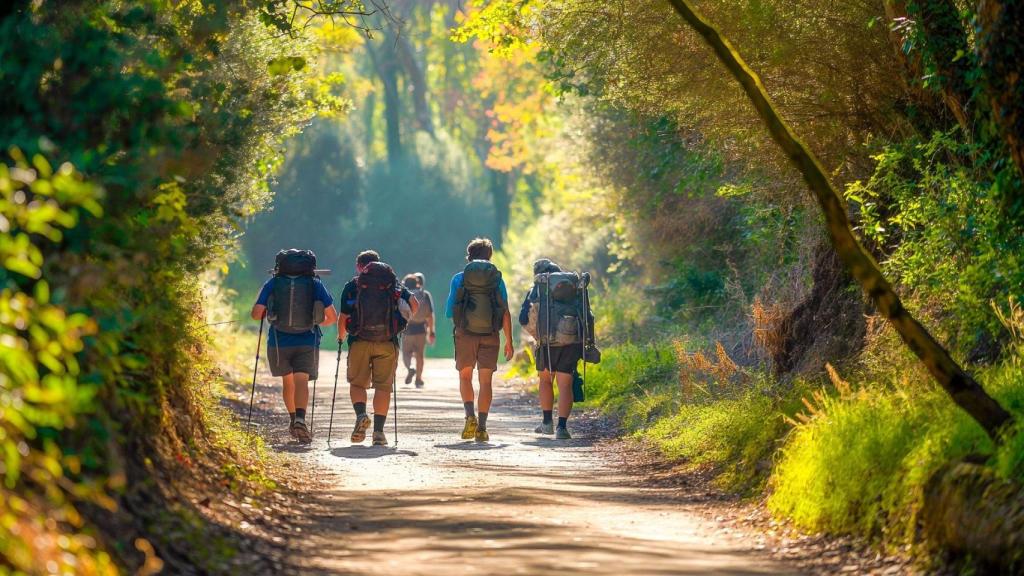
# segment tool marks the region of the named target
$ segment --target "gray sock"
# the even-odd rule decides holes
[[[486,426],[488,414],[487,412],[480,412],[478,415],[479,421],[478,430],[486,430]]]
[[[467,417],[475,416],[474,402],[472,401],[464,402],[465,413]]]

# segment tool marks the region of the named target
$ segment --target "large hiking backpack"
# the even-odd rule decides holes
[[[474,335],[489,335],[498,332],[502,327],[503,318],[508,306],[500,294],[501,272],[488,260],[472,260],[464,268],[462,286],[457,290],[453,317],[456,328],[466,333]]]
[[[399,322],[398,303],[401,294],[397,287],[397,280],[394,270],[387,264],[380,262],[373,262],[366,265],[363,270],[356,278],[356,298],[355,313],[350,331],[361,340],[377,342],[390,341],[400,333],[403,327]]]
[[[275,272],[272,289],[267,304],[268,313],[267,317],[272,327],[281,332],[297,334],[312,331],[322,318],[323,311],[322,305],[318,308],[315,296],[315,272],[316,258],[313,251],[290,249],[281,251],[276,255]]]
[[[584,287],[579,275],[574,272],[554,272],[535,275],[536,299],[529,312],[527,330],[541,345],[562,346],[583,343],[584,327],[582,323],[586,321],[582,298]]]

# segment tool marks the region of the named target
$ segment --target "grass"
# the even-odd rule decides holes
[[[750,495],[768,493],[768,506],[776,516],[789,519],[806,530],[859,535],[895,546],[913,542],[925,483],[945,464],[968,456],[983,457],[1000,477],[1024,483],[1024,434],[1020,423],[1003,445],[997,449],[980,427],[919,371],[898,362],[873,375],[861,375],[853,385],[799,380],[782,384],[757,373],[746,372],[741,385],[723,382],[716,393],[714,384],[699,386],[696,393],[683,394],[681,372],[687,368],[668,344],[625,344],[606,349],[603,362],[590,372],[587,403],[619,418],[627,435],[648,442],[667,459],[717,471],[716,484],[729,490]],[[1024,420],[1024,352],[1022,348],[999,364],[977,372],[977,378],[1020,422]]]

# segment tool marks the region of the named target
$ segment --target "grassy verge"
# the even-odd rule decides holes
[[[922,508],[924,485],[940,467],[968,456],[984,462],[1002,478],[1024,483],[1024,435],[1018,433],[997,450],[981,429],[906,360],[885,370],[859,374],[851,384],[839,378],[778,382],[762,373],[728,366],[727,358],[684,353],[678,344],[653,343],[646,345],[622,344],[606,350],[603,363],[591,371],[588,384],[589,404],[619,418],[627,435],[648,442],[667,458],[696,468],[713,469],[720,487],[749,495],[767,494],[771,512],[807,530],[864,536],[894,547],[916,542],[915,523]],[[1001,363],[978,372],[979,381],[1022,421],[1024,417],[1024,349],[1018,349]]]

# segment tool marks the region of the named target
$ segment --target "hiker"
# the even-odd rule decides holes
[[[594,317],[584,296],[589,277],[585,272],[582,277],[574,272],[563,272],[559,266],[548,259],[539,259],[534,264],[535,283],[526,296],[520,309],[519,322],[538,341],[534,356],[539,378],[539,392],[543,421],[534,431],[540,434],[554,434],[557,439],[571,439],[567,424],[574,399],[574,382],[578,380],[577,365],[584,355],[584,347],[594,347],[593,340]],[[553,423],[553,380],[558,383],[559,399],[557,428]],[[578,318],[586,307],[586,326]]]
[[[308,382],[318,377],[318,353],[321,334],[320,327],[332,324],[338,319],[331,295],[316,273],[316,257],[312,251],[291,249],[277,253],[273,277],[265,282],[251,311],[251,318],[261,321],[265,315],[270,325],[267,342],[268,361],[272,375],[282,379],[282,396],[290,418],[289,433],[302,444],[311,442],[311,433],[304,419],[309,398]]]
[[[374,388],[372,446],[384,446],[388,443],[384,430],[398,362],[398,338],[407,323],[398,309],[403,302],[408,305],[412,316],[418,311],[418,304],[407,289],[399,284],[392,268],[381,261],[378,253],[371,249],[358,254],[356,261],[356,276],[344,286],[340,299],[338,321],[338,339],[340,344],[346,337],[349,349],[347,360],[347,379],[350,385],[350,396],[357,419],[351,437],[352,443],[360,443],[364,440],[371,421],[366,411],[368,388]]]
[[[505,334],[504,354],[507,361],[514,356],[511,321],[508,305],[507,290],[500,271],[490,261],[493,251],[491,240],[477,237],[468,244],[466,254],[468,262],[463,271],[453,276],[445,310],[446,316],[454,320],[455,359],[460,381],[460,390],[465,410],[465,422],[461,437],[482,442],[488,442],[487,419],[492,397],[492,378],[497,365],[500,342],[499,330]],[[472,379],[474,368],[477,368],[479,388],[479,414],[474,412],[474,392]]]
[[[408,324],[402,338],[402,350],[403,362],[407,370],[405,384],[410,384],[415,376],[415,386],[421,389],[424,385],[423,377],[425,349],[428,344],[432,345],[436,342],[433,297],[424,287],[424,276],[420,273],[406,275],[403,279],[403,283],[417,301],[419,310],[408,318]],[[413,356],[416,361],[416,368],[412,367]]]

